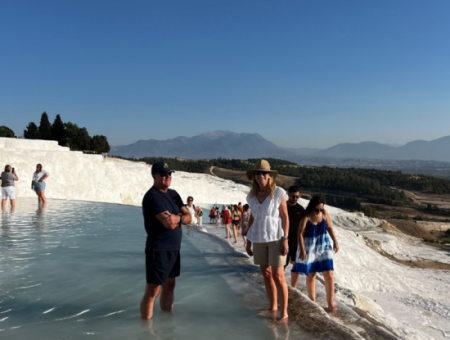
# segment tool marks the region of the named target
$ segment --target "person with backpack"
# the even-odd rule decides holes
[[[187,199],[187,204],[184,206],[187,208],[191,215],[191,225],[197,224],[195,222],[196,220],[197,222],[201,212],[202,212],[200,208],[195,206],[193,203],[193,199],[194,200],[192,196],[189,196]]]

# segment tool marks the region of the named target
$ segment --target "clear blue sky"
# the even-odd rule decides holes
[[[38,1],[0,1],[0,125],[9,125],[19,136],[30,121],[38,122],[44,109],[52,121],[58,112],[64,121],[71,121],[88,128],[90,134],[105,134],[112,145],[131,143],[139,139],[166,139],[181,135],[192,136],[206,131],[224,129],[240,132],[257,133],[283,147],[327,147],[342,142],[378,141],[385,143],[403,143],[418,139],[429,140],[450,135],[450,0],[305,1],[225,0],[120,1],[116,0]]]

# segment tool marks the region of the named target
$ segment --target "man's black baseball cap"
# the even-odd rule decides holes
[[[165,176],[166,174],[176,172],[172,170],[171,170],[169,165],[165,162],[162,161],[154,163],[151,169],[151,174],[159,173],[161,176]]]

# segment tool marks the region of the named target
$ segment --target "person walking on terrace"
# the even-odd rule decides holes
[[[238,206],[236,205],[234,205],[232,215],[232,227],[235,240],[235,243],[239,243],[238,242],[237,230],[240,229],[241,224],[242,220],[242,214],[238,208]]]
[[[50,174],[45,170],[43,168],[41,164],[37,164],[36,167],[36,171],[34,172],[31,187],[31,189],[35,191],[38,197],[38,203],[41,204],[46,204],[46,200],[45,193],[46,185],[45,181],[49,176]]]
[[[2,209],[5,209],[7,200],[9,197],[11,206],[14,210],[15,206],[15,181],[18,181],[19,179],[14,169],[10,165],[6,165],[3,172],[1,174],[1,178],[2,182],[1,186],[2,190],[2,200],[1,205]]]
[[[289,220],[289,237],[288,241],[289,249],[286,262],[286,266],[290,263],[294,266],[297,258],[298,240],[298,232],[299,224],[302,214],[306,210],[297,202],[300,197],[300,189],[296,186],[291,186],[288,190],[288,198],[287,205]],[[291,272],[291,283],[292,287],[296,287],[299,279],[300,275],[299,273]]]
[[[329,214],[324,208],[324,204],[319,196],[315,196],[310,201],[300,221],[299,235],[299,247],[296,262],[292,270],[293,273],[302,273],[307,275],[306,282],[306,286],[308,295],[311,300],[315,302],[315,281],[317,272],[321,272],[324,277],[328,307],[330,312],[338,310],[334,304],[334,279],[333,272],[334,268],[333,257],[333,247],[336,254],[339,250],[339,247],[335,233],[331,223]],[[330,235],[333,241],[333,246],[332,248],[328,235]]]
[[[246,203],[243,207],[242,218],[241,231],[241,235],[244,241],[244,242],[243,246],[246,247],[247,243],[247,239],[246,237],[249,225],[249,222],[251,213],[249,209],[249,205],[247,204]]]
[[[180,275],[180,253],[182,234],[181,224],[191,224],[191,215],[177,192],[170,188],[173,172],[166,162],[157,162],[152,167],[151,171],[154,183],[151,189],[147,191],[143,199],[142,206],[147,239],[145,252],[146,256],[146,289],[140,307],[141,319],[152,319],[155,301],[161,290],[160,306],[162,310],[168,311],[173,309],[174,300],[175,278]]]
[[[285,197],[287,193],[281,188],[276,186],[275,181],[278,172],[270,169],[270,164],[265,160],[258,160],[252,170],[247,170],[247,176],[252,182],[250,192],[247,197],[247,201],[251,209],[251,213],[247,235],[247,241],[246,250],[249,255],[254,257],[255,264],[259,265],[263,278],[270,305],[268,309],[260,312],[265,313],[275,313],[278,309],[277,299],[280,299],[280,317],[276,324],[286,324],[288,320],[287,306],[288,304],[288,289],[285,277],[284,268],[288,251],[288,244],[289,222]]]
[[[230,211],[226,205],[223,205],[222,214],[223,224],[225,225],[226,239],[231,238],[232,234],[231,233],[231,215]]]

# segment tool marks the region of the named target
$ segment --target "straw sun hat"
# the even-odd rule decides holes
[[[269,172],[274,180],[277,177],[278,173],[276,170],[270,170],[270,166],[269,162],[263,159],[261,159],[256,162],[254,166],[254,169],[251,169],[247,170],[247,176],[249,180],[251,180],[253,176],[254,172],[258,171],[265,172]]]

